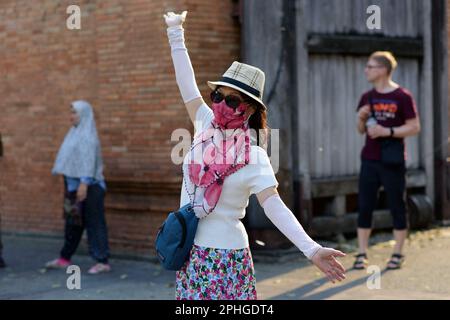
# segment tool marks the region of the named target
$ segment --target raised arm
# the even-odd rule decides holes
[[[187,14],[187,10],[181,14],[177,14],[170,12],[164,15],[165,21],[168,27],[167,32],[168,37],[171,48],[171,54],[175,70],[176,80],[181,94],[190,118],[193,123],[195,122],[195,116],[198,109],[204,102],[196,83],[194,72],[185,44],[184,37],[184,30],[182,26]]]

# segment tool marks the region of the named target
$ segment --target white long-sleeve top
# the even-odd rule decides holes
[[[194,243],[200,246],[225,249],[240,249],[249,247],[248,236],[241,220],[245,215],[245,209],[249,203],[249,198],[251,194],[255,194],[271,186],[278,187],[278,182],[276,178],[268,156],[265,150],[258,146],[252,145],[250,151],[250,163],[237,171],[226,177],[222,187],[222,192],[214,211],[209,214],[206,218],[200,219]],[[195,132],[196,135],[209,126],[214,117],[212,110],[205,103],[199,107],[196,115]],[[183,181],[181,192],[180,207],[188,203],[189,199],[184,183],[190,184],[189,178]],[[188,160],[187,154],[184,161]]]

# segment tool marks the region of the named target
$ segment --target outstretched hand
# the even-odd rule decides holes
[[[341,281],[345,279],[345,269],[341,263],[337,261],[336,257],[343,257],[346,255],[342,252],[334,249],[328,248],[321,248],[311,259],[312,263],[322,271],[333,284],[336,280]]]
[[[185,20],[186,19],[187,11],[184,11],[180,14],[176,14],[173,12],[169,12],[165,14],[164,15],[165,21],[168,27],[181,26]]]

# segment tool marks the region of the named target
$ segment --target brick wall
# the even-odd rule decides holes
[[[69,127],[69,103],[77,99],[87,99],[94,106],[98,130],[102,144],[108,190],[106,201],[106,213],[113,251],[147,254],[151,251],[156,231],[168,211],[178,207],[181,182],[181,168],[170,161],[171,148],[177,143],[170,141],[172,131],[179,127],[193,130],[176,85],[162,14],[168,10],[189,10],[186,26],[187,43],[201,91],[207,95],[206,81],[219,77],[232,61],[239,58],[240,31],[238,22],[232,16],[235,6],[234,1],[186,0],[182,1],[160,0],[57,1],[41,0],[39,5],[31,1],[0,1],[0,132],[3,138],[4,156],[0,160],[0,185],[2,228],[6,231],[62,235],[62,178],[51,176],[50,172],[58,149]],[[66,29],[67,5],[78,4],[82,12],[81,30]]]

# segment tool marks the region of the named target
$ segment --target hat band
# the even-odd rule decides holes
[[[242,82],[232,78],[226,77],[222,77],[221,81],[224,82],[235,85],[236,86],[256,96],[260,99],[261,99],[261,95],[260,91]]]

